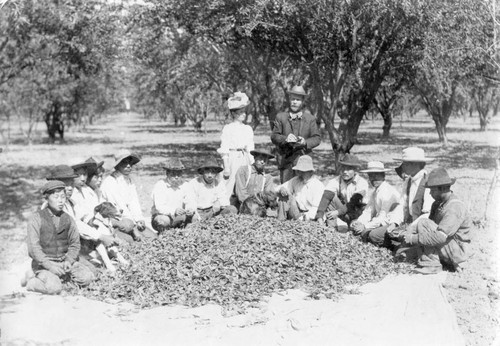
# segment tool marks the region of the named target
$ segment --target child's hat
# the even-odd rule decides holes
[[[57,180],[49,180],[42,186],[41,190],[42,194],[45,194],[53,191],[59,189],[63,189],[67,186],[61,181]]]

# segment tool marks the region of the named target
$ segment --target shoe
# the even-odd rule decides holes
[[[438,266],[431,266],[427,267],[418,267],[413,269],[412,272],[412,273],[417,274],[429,275],[430,274],[437,274],[443,271],[442,267]]]
[[[26,271],[24,276],[21,280],[20,285],[21,283],[21,287],[26,287],[28,281],[35,276],[34,272],[31,270],[27,270],[29,271]]]

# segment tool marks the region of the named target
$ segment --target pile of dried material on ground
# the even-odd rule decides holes
[[[378,280],[389,274],[408,272],[408,264],[396,263],[388,251],[363,242],[351,235],[334,232],[315,223],[292,221],[281,222],[275,219],[236,215],[214,218],[202,223],[164,233],[158,240],[135,244],[127,255],[133,264],[127,269],[118,271],[114,277],[104,275],[88,288],[80,290],[81,294],[101,300],[108,298],[125,300],[143,307],[177,303],[192,306],[202,305],[210,302],[219,304],[227,308],[238,308],[258,301],[263,297],[277,291],[293,288],[300,288],[311,293],[312,297],[334,298],[355,286]]]

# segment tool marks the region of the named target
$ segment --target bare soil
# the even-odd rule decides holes
[[[444,166],[458,181],[453,187],[454,192],[468,203],[475,226],[473,237],[474,256],[469,262],[465,271],[458,273],[448,273],[444,286],[449,300],[456,312],[460,329],[468,345],[490,345],[495,342],[500,343],[499,313],[500,279],[500,238],[497,231],[500,226],[500,199],[498,179],[494,181],[496,161],[499,157],[500,120],[495,117],[487,132],[479,132],[478,118],[462,119],[452,119],[448,127],[449,147],[444,147],[438,142],[434,126],[429,118],[421,116],[394,125],[390,139],[381,139],[382,121],[367,121],[362,124],[359,136],[360,144],[353,147],[353,153],[365,160],[381,160],[391,167],[397,166],[392,158],[399,157],[404,146],[415,145],[425,148],[427,155],[436,158],[428,167]],[[19,134],[14,133],[12,142],[0,155],[0,271],[17,267],[28,259],[25,242],[27,217],[42,203],[39,190],[51,166],[58,164],[70,164],[91,156],[105,160],[105,167],[110,170],[113,165],[113,154],[122,148],[128,148],[141,155],[142,161],[136,166],[135,179],[145,215],[150,215],[150,195],[153,185],[163,174],[161,166],[163,158],[170,156],[179,156],[188,169],[188,177],[194,176],[198,163],[207,155],[214,154],[219,145],[222,123],[214,121],[208,122],[204,132],[197,132],[189,127],[178,128],[163,122],[148,120],[135,113],[122,113],[108,117],[84,129],[68,131],[64,144],[46,144],[43,139],[46,133],[38,132],[31,147],[24,145]],[[314,152],[313,158],[318,168],[318,174],[324,181],[333,174],[333,154],[325,135],[323,142]],[[270,145],[268,125],[263,125],[256,130],[255,142],[259,146]],[[399,178],[392,174],[387,180],[396,185],[400,184]]]

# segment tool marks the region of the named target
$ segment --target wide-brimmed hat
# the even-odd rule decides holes
[[[295,170],[306,172],[311,171],[315,171],[313,164],[312,158],[308,155],[303,155],[298,158],[296,165],[291,168]]]
[[[51,181],[47,181],[42,187],[41,190],[42,194],[44,194],[48,193],[57,189],[63,189],[67,186],[61,181],[57,180],[49,180]]]
[[[122,150],[116,154],[115,157],[115,163],[114,167],[118,166],[119,163],[126,159],[129,159],[131,165],[134,165],[140,162],[140,157],[137,155],[132,153],[128,150]]]
[[[250,101],[248,97],[245,93],[241,92],[236,92],[227,100],[229,110],[235,110],[243,108],[249,105]]]
[[[185,167],[179,158],[175,157],[170,157],[172,158],[167,158],[162,167],[166,170],[171,171],[181,171],[185,169]]]
[[[76,164],[71,165],[71,168],[76,171],[77,169],[84,168],[87,172],[91,171],[95,171],[97,168],[97,164],[94,160],[94,162],[89,162],[88,160],[82,161],[84,160],[78,160]]]
[[[214,157],[209,157],[197,170],[199,174],[202,174],[204,169],[211,168],[215,169],[218,172],[216,173],[220,173],[223,169]]]
[[[456,179],[454,178],[450,178],[447,171],[442,167],[438,167],[430,172],[428,178],[426,185],[427,188],[438,186],[448,185],[452,185],[455,183]]]
[[[385,173],[391,171],[391,169],[387,169],[385,168],[383,163],[379,161],[370,161],[369,163],[368,161],[367,167],[366,169],[359,171],[362,173]]]
[[[297,86],[293,86],[291,90],[288,91],[288,94],[291,94],[303,96],[307,96],[307,94],[302,86],[298,85]]]
[[[394,158],[395,161],[410,162],[428,162],[433,161],[433,158],[429,158],[425,157],[425,153],[423,149],[416,147],[410,147],[403,149],[401,158]]]
[[[255,149],[250,151],[250,154],[254,156],[260,155],[265,156],[269,158],[273,158],[275,157],[269,150],[265,148],[266,149]]]
[[[339,164],[344,165],[342,166],[358,167],[362,167],[364,162],[360,160],[355,156],[351,154],[345,154],[341,160],[339,160]]]
[[[50,171],[50,175],[45,179],[49,180],[53,180],[72,179],[77,177],[77,176],[74,171],[70,166],[66,165],[57,165]]]

